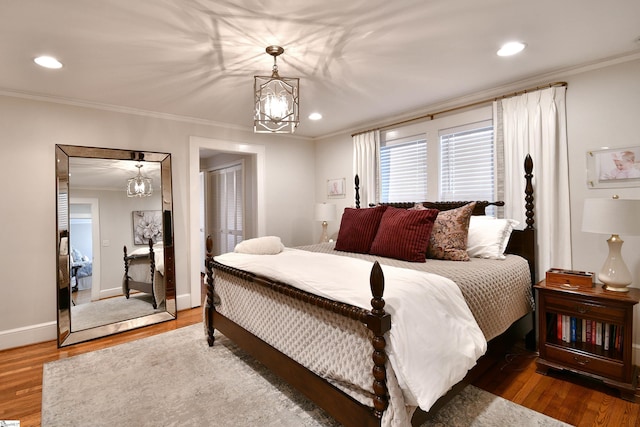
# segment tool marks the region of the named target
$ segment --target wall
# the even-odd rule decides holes
[[[592,271],[599,271],[608,253],[607,236],[581,232],[582,211],[585,198],[608,197],[615,193],[622,198],[640,199],[640,188],[600,189],[587,189],[586,151],[607,146],[611,148],[635,146],[640,146],[637,125],[640,109],[640,62],[637,55],[629,61],[601,67],[594,66],[589,69],[574,70],[549,77],[535,84],[561,80],[568,82],[567,99],[567,122],[570,180],[571,216],[571,233],[574,269]],[[340,134],[316,141],[316,201],[320,202],[326,199],[324,185],[326,179],[353,175],[352,140],[350,134]],[[640,236],[621,236],[625,241],[623,248],[623,256],[633,275],[635,287],[640,287]],[[353,203],[354,192],[351,187],[346,199],[336,201],[339,211]],[[640,343],[640,311],[636,305],[635,343]],[[340,218],[328,224],[329,235],[339,230]],[[318,225],[314,231],[314,239],[319,237],[321,229]],[[636,351],[636,363],[640,363],[640,351]],[[541,197],[543,189],[537,189],[537,198]],[[439,111],[439,106],[424,111]],[[528,84],[520,88],[532,86]],[[497,92],[491,97],[501,94]]]
[[[0,178],[4,185],[3,204],[0,214],[3,244],[0,249],[0,349],[47,340],[55,339],[56,306],[55,237],[55,174],[54,145],[61,144],[155,151],[172,153],[174,223],[178,309],[191,307],[190,258],[201,254],[189,254],[190,227],[198,228],[198,224],[189,224],[189,137],[194,136],[264,146],[266,151],[264,194],[266,201],[266,234],[279,235],[288,247],[311,243],[313,222],[314,154],[313,142],[304,138],[278,135],[256,135],[249,131],[215,127],[193,121],[189,122],[50,102],[34,99],[0,96],[1,159]]]

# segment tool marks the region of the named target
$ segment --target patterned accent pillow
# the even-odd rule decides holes
[[[342,216],[341,223],[335,247],[336,250],[341,251],[360,253],[368,253],[377,231],[382,217],[388,206],[378,206],[373,208],[355,209],[346,207]]]
[[[438,210],[433,209],[415,210],[410,210],[388,207],[382,218],[376,235],[369,252],[371,254],[413,262],[426,262],[425,256],[434,221],[438,215]]]
[[[468,261],[469,257],[467,251],[467,243],[470,218],[475,206],[475,201],[458,208],[444,211],[440,211],[434,223],[427,252],[427,257],[437,259],[457,261]]]

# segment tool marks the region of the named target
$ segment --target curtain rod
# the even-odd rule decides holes
[[[368,132],[382,130],[412,122],[425,119],[433,120],[434,116],[443,114],[467,108],[489,103],[500,99],[504,99],[543,89],[554,87],[566,87],[568,82],[554,82],[551,83],[526,89],[487,99],[435,112],[403,120],[379,127],[357,132],[351,135],[353,137],[357,135],[366,133]]]

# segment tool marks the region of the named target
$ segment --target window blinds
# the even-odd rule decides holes
[[[484,200],[493,201],[495,194],[495,167],[493,133],[493,126],[489,123],[484,122],[473,126],[468,126],[457,128],[449,129],[440,133],[440,200],[447,201],[476,200]]]
[[[399,142],[390,142],[380,147],[381,200],[383,202],[425,201],[427,197],[427,142],[425,138]]]

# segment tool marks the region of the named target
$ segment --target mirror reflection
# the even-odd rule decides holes
[[[61,346],[145,325],[175,318],[175,286],[173,272],[173,263],[170,155],[166,154],[69,146],[57,146],[59,268],[58,280],[59,342]]]

